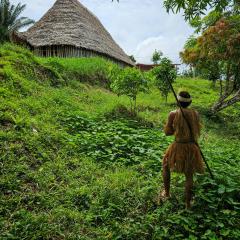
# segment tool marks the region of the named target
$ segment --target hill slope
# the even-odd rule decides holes
[[[38,59],[26,50],[12,45],[0,46],[0,147],[1,173],[0,186],[1,190],[0,227],[0,239],[200,239],[239,239],[240,202],[239,188],[240,174],[239,163],[240,159],[239,142],[239,105],[228,109],[215,118],[208,118],[207,108],[217,96],[217,92],[210,85],[208,81],[202,80],[178,79],[175,88],[183,87],[190,89],[194,99],[194,107],[200,111],[205,126],[200,143],[216,178],[213,182],[208,174],[196,176],[195,201],[192,211],[184,211],[183,193],[184,179],[181,175],[173,174],[172,185],[172,197],[170,201],[157,206],[155,199],[162,185],[161,174],[161,158],[172,138],[165,137],[161,129],[169,110],[175,108],[174,99],[170,96],[168,105],[164,103],[156,89],[152,89],[150,95],[140,94],[138,102],[139,114],[138,118],[132,118],[128,111],[128,99],[124,97],[119,98],[109,91],[98,86],[103,84],[107,86],[109,82],[107,72],[111,64],[99,59]]]

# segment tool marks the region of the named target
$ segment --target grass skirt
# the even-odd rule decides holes
[[[196,144],[192,143],[179,143],[175,142],[170,145],[166,151],[163,161],[163,164],[168,164],[169,168],[174,171],[181,173],[189,174],[192,173],[192,174],[196,172],[199,173],[203,173],[204,171],[204,165],[199,148]]]

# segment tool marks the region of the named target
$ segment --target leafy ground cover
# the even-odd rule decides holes
[[[105,88],[100,88],[101,82],[108,83],[109,68],[115,66],[100,59],[67,59],[63,60],[53,59],[38,59],[26,50],[12,45],[0,46],[0,164],[1,169],[0,186],[1,191],[0,206],[0,239],[240,239],[240,193],[239,189],[240,175],[239,163],[240,159],[239,143],[240,129],[240,106],[231,107],[217,116],[209,116],[208,108],[217,97],[217,92],[208,81],[197,79],[178,79],[173,87],[189,89],[194,97],[194,107],[200,111],[204,127],[200,143],[214,173],[216,180],[211,180],[208,174],[195,176],[195,201],[191,212],[184,209],[183,196],[184,178],[180,175],[172,174],[172,198],[167,202],[156,205],[156,197],[162,185],[161,174],[161,159],[164,151],[172,139],[162,134],[162,126],[169,111],[175,108],[173,96],[169,96],[168,104],[161,98],[157,89],[152,88],[150,94],[140,94],[138,98],[138,116],[133,117],[129,112],[130,104],[128,98],[118,97]],[[102,75],[101,79],[96,76],[99,70]]]

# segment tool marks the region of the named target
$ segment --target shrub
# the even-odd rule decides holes
[[[131,111],[135,113],[136,112],[136,108],[137,96],[140,92],[147,92],[148,90],[148,83],[141,72],[138,69],[134,68],[125,68],[125,69],[121,71],[119,75],[116,78],[111,85],[112,90],[117,94],[120,95],[125,95],[129,97],[130,98],[131,106]]]

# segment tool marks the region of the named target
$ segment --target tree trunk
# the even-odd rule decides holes
[[[132,114],[133,111],[133,100],[130,98],[131,111]]]
[[[168,99],[168,95],[166,95],[165,97],[165,101],[167,104]]]
[[[214,89],[216,86],[217,79],[213,79],[212,81],[212,85]]]
[[[215,114],[220,111],[240,101],[240,88],[234,95],[234,96],[227,100],[226,100],[229,96],[229,94],[226,94],[222,96],[216,104],[215,103],[211,109],[213,114]]]
[[[223,90],[222,79],[220,79],[220,99],[223,95]]]
[[[230,74],[231,76],[230,71],[231,68],[230,63],[228,63],[227,66],[226,80],[225,91],[226,93],[229,92],[230,78]]]
[[[135,96],[134,101],[134,114],[137,114],[136,107],[137,102],[137,98]]]
[[[194,65],[192,68],[193,76],[193,78],[196,78],[196,69]]]
[[[235,72],[234,77],[234,81],[233,86],[234,90],[235,90],[239,89],[240,79],[240,64],[238,64],[234,71]]]

